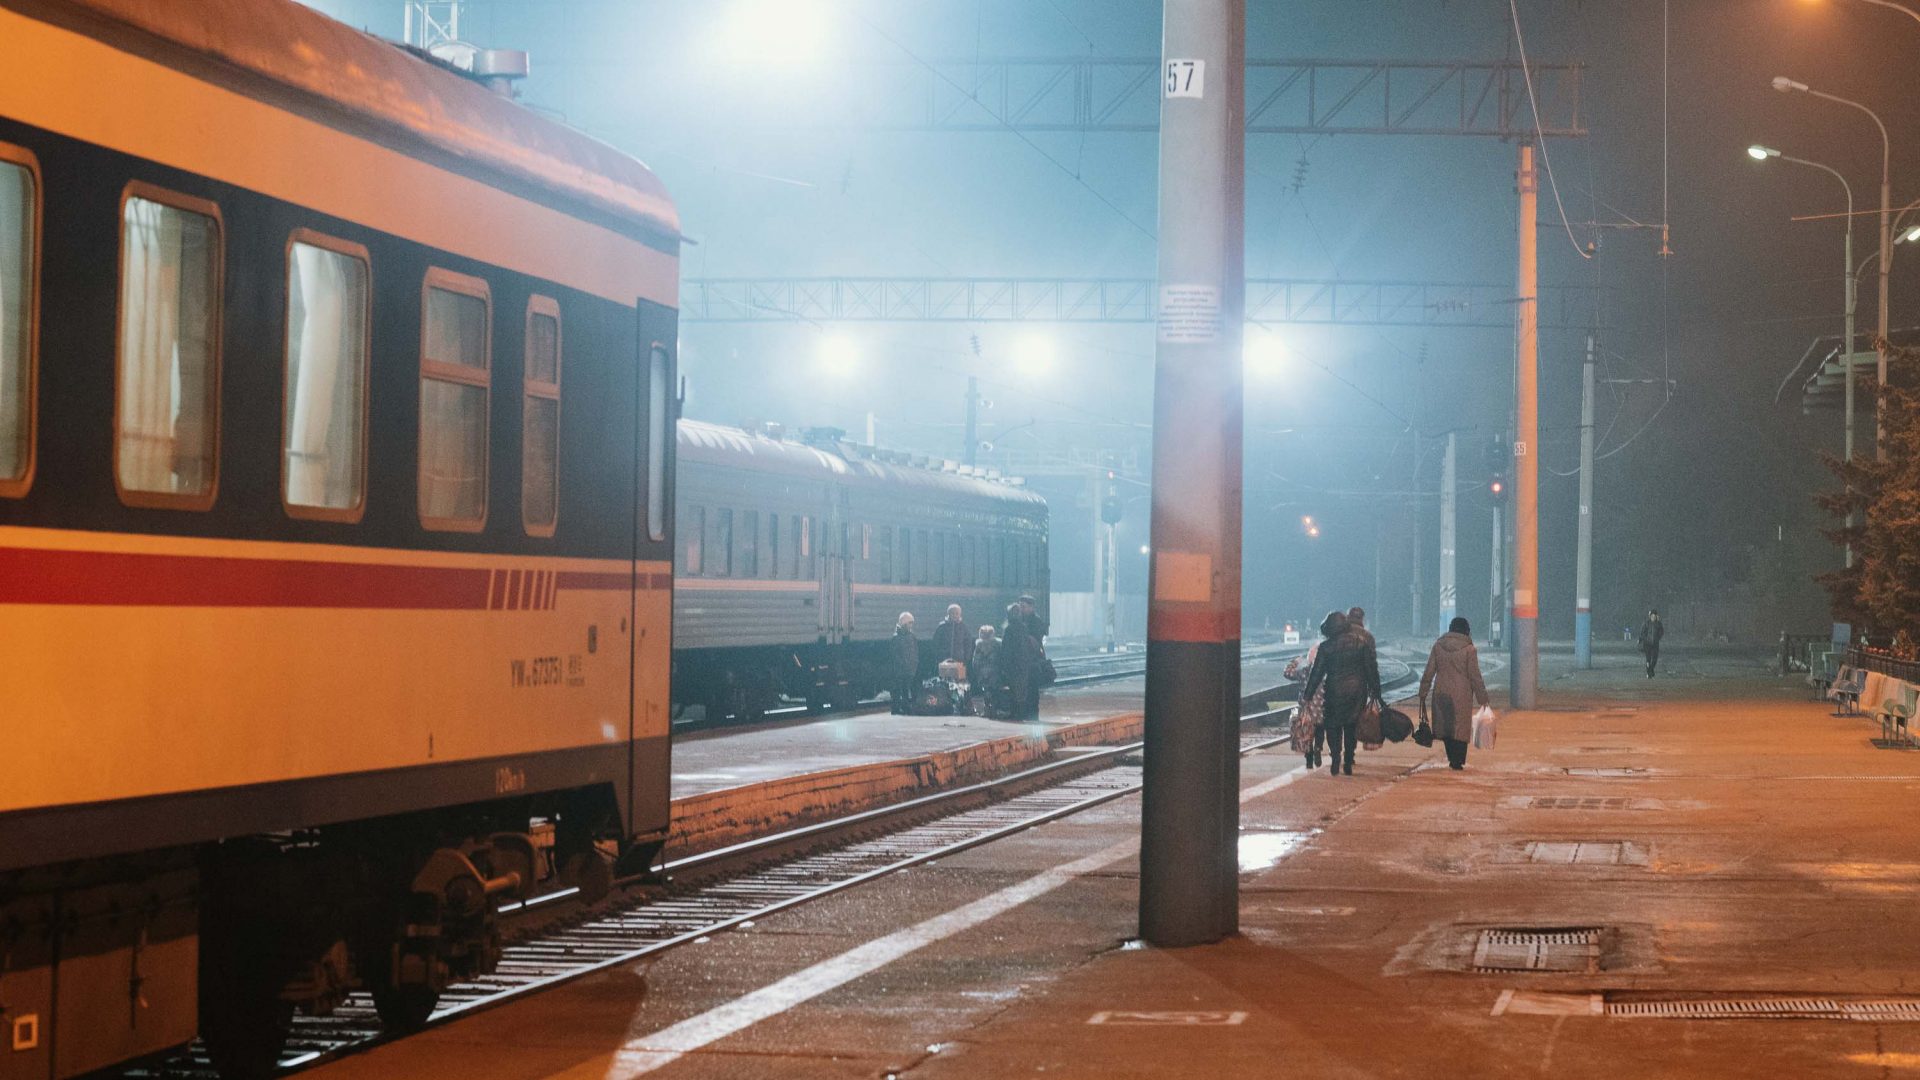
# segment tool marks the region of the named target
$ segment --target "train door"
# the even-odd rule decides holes
[[[823,523],[822,552],[822,575],[821,632],[826,643],[837,646],[845,644],[852,636],[854,603],[849,516],[843,493],[835,491],[830,497],[829,512]]]

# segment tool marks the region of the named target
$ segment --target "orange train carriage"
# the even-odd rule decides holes
[[[421,56],[354,31],[288,0],[0,0],[0,634],[7,672],[0,696],[0,1079],[68,1077],[179,1045],[199,1033],[230,1076],[270,1069],[292,1008],[322,1011],[364,986],[390,1025],[419,1024],[444,985],[486,971],[497,957],[494,906],[554,878],[596,881],[606,846],[648,860],[667,829],[678,216],[662,185],[641,165]]]

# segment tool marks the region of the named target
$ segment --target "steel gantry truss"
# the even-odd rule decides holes
[[[1536,136],[1522,66],[1510,61],[1420,61],[1295,59],[1246,60],[1246,115],[1249,134],[1393,134],[1490,136],[1506,139]],[[1158,128],[1160,64],[1158,58],[956,60],[887,69],[888,90],[865,95],[864,117],[825,124],[908,131],[1151,132]],[[1580,64],[1533,64],[1531,70],[1541,109],[1541,128],[1546,136],[1585,136],[1580,110]]]
[[[1153,320],[1155,283],[1150,279],[1088,278],[732,278],[690,279],[682,284],[682,322],[992,322],[1145,323]],[[1513,328],[1515,298],[1512,284],[1254,279],[1247,281],[1246,318],[1253,322]],[[1592,309],[1591,285],[1542,286],[1540,301],[1541,326],[1558,328],[1584,326]]]

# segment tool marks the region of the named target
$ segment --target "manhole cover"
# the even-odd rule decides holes
[[[1885,999],[1847,1000],[1824,998],[1770,997],[1756,998],[1607,1001],[1605,1015],[1623,1018],[1734,1019],[1814,1019],[1874,1022],[1920,1022],[1920,999]]]
[[[1610,865],[1622,863],[1625,855],[1625,843],[1620,841],[1594,842],[1537,841],[1526,844],[1527,861],[1535,863],[1569,865],[1577,864],[1596,865]]]
[[[1529,806],[1534,809],[1591,810],[1628,810],[1630,799],[1623,797],[1572,796],[1533,797]]]
[[[1496,928],[1482,930],[1475,948],[1472,965],[1474,970],[1486,972],[1531,971],[1560,972],[1591,972],[1597,968],[1602,929],[1595,927],[1544,929]]]
[[[1564,772],[1570,776],[1624,778],[1645,777],[1651,775],[1651,770],[1640,767],[1565,767]]]

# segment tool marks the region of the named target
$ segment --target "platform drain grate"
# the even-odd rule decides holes
[[[1539,971],[1546,972],[1590,972],[1596,970],[1600,949],[1601,927],[1534,929],[1498,928],[1481,930],[1473,958],[1473,970],[1487,972]]]
[[[1591,810],[1623,810],[1629,808],[1629,799],[1625,797],[1573,796],[1544,796],[1533,798],[1530,805],[1534,809]]]
[[[1845,1000],[1816,998],[1777,997],[1769,998],[1670,1000],[1662,1001],[1611,1001],[1606,1003],[1606,1016],[1624,1018],[1711,1019],[1805,1019],[1874,1022],[1920,1022],[1920,999]]]
[[[1625,856],[1625,842],[1588,842],[1537,841],[1526,844],[1527,861],[1535,863],[1562,865],[1612,865],[1621,863]]]
[[[1650,770],[1642,767],[1565,767],[1564,772],[1570,776],[1628,778],[1645,777],[1651,775]]]

